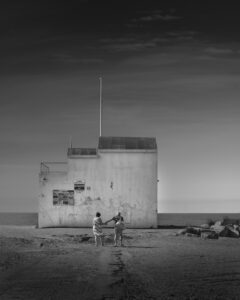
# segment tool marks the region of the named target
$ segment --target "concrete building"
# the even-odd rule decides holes
[[[103,220],[107,220],[114,216],[117,212],[121,212],[128,227],[131,228],[153,228],[157,227],[157,146],[155,138],[115,137],[99,137],[98,148],[68,148],[68,158],[66,163],[41,163],[41,168],[39,178],[40,189],[39,202],[39,227],[87,227],[92,226],[92,220],[97,211],[101,212]],[[67,168],[64,171],[51,168],[54,166],[59,166]]]

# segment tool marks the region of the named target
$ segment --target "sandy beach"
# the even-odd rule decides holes
[[[216,240],[206,240],[196,237],[176,236],[177,230],[161,230],[157,229],[141,230],[126,229],[125,234],[124,247],[112,247],[112,229],[106,227],[106,246],[95,248],[91,228],[72,228],[38,229],[28,226],[0,226],[0,299],[7,299],[239,299],[240,295],[240,263],[239,259],[240,247],[240,240],[231,238],[220,238]]]

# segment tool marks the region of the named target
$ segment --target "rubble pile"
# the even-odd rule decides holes
[[[222,221],[218,221],[213,224],[214,225],[208,224],[204,224],[198,227],[192,226],[187,227],[181,230],[176,234],[179,235],[183,235],[193,237],[200,237],[204,239],[217,239],[220,237],[224,237],[239,238],[240,236],[240,227],[239,222],[229,222],[226,220]]]

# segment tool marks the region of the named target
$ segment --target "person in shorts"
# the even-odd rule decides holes
[[[116,224],[121,218],[121,213],[119,212],[118,211],[117,215],[116,215],[109,220],[105,222],[106,226],[109,222],[114,221],[114,246],[116,246],[117,237],[117,233]]]
[[[121,216],[120,218],[115,225],[115,233],[114,246],[116,247],[118,246],[118,242],[120,239],[120,245],[121,247],[125,246],[123,244],[123,230],[127,229],[126,228],[125,226],[123,217]]]

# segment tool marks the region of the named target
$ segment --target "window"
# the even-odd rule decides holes
[[[79,181],[75,183],[74,186],[74,190],[77,192],[81,192],[85,190],[85,183],[81,181]]]
[[[74,205],[74,191],[72,190],[53,190],[53,205]]]

